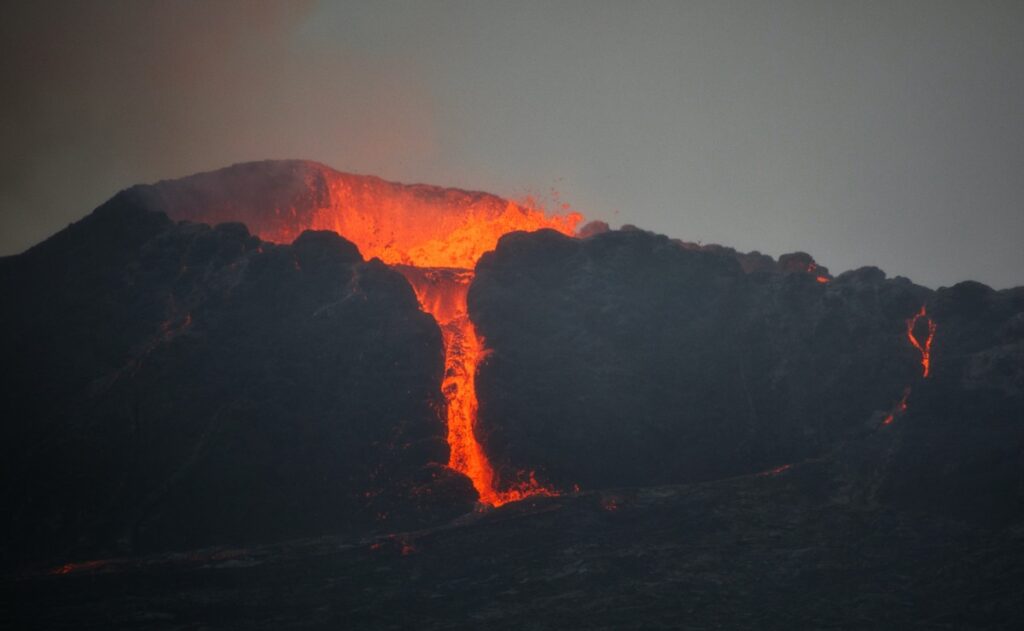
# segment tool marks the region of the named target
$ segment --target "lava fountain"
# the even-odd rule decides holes
[[[305,230],[332,230],[356,244],[365,259],[377,257],[403,274],[415,290],[421,309],[435,318],[442,332],[445,354],[445,376],[441,387],[445,399],[450,456],[448,466],[470,478],[482,501],[495,506],[536,495],[555,495],[556,491],[538,482],[533,471],[519,471],[514,481],[499,481],[476,433],[478,406],[475,384],[477,366],[486,355],[486,347],[468,315],[467,297],[477,261],[483,253],[494,249],[500,236],[515,231],[531,231],[547,228],[572,236],[582,217],[578,212],[550,216],[531,202],[519,204],[485,193],[422,185],[402,185],[371,177],[342,173],[312,162],[269,162],[247,164],[179,180],[175,187],[157,188],[158,203],[173,218],[212,223],[243,221],[254,234],[267,241],[289,243]],[[268,196],[266,182],[268,178],[275,183]]]

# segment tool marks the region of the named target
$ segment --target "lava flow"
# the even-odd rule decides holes
[[[922,378],[930,377],[931,349],[937,329],[937,324],[927,315],[926,306],[922,305],[919,311],[906,321],[906,335],[910,342],[921,354]],[[908,399],[911,393],[911,386],[906,386],[901,399],[885,418],[881,424],[890,425],[907,411],[909,406]],[[927,335],[922,343],[915,333],[922,319],[926,324]]]
[[[885,418],[882,424],[887,425],[892,424],[897,417],[900,416],[906,412],[908,408],[908,399],[912,390],[909,386],[905,388],[901,399],[889,414]]]
[[[921,354],[922,377],[928,378],[930,374],[931,352],[931,348],[937,328],[936,323],[927,315],[926,308],[923,304],[918,313],[906,321],[906,334],[910,342]],[[922,344],[916,333],[918,322],[923,319],[927,324],[927,335]]]
[[[555,229],[570,235],[582,217],[576,213],[563,217],[547,217],[543,212],[509,203],[496,217],[471,207],[450,227],[449,238],[438,238],[430,232],[424,233],[425,240],[417,241],[412,233],[405,231],[400,239],[381,240],[379,230],[359,231],[352,223],[344,224],[345,213],[336,213],[336,218],[326,222],[341,234],[355,242],[367,256],[380,256],[386,262],[401,264],[396,267],[413,286],[422,310],[433,315],[441,329],[445,348],[445,376],[441,388],[447,404],[448,441],[450,452],[448,466],[470,478],[482,502],[496,506],[537,495],[555,495],[556,491],[539,483],[533,471],[520,471],[517,480],[499,491],[492,466],[476,435],[478,404],[475,384],[477,366],[486,354],[485,346],[469,317],[467,302],[468,290],[473,278],[472,268],[481,254],[493,249],[502,235],[515,230]]]
[[[448,466],[470,478],[483,503],[499,505],[534,495],[553,495],[557,492],[537,482],[533,471],[519,471],[514,481],[499,480],[476,434],[478,405],[475,386],[477,365],[487,352],[468,315],[467,296],[476,262],[483,253],[494,249],[501,236],[514,231],[532,231],[548,227],[571,236],[582,217],[579,213],[550,216],[530,203],[519,204],[488,194],[420,185],[402,185],[371,177],[341,173],[317,164],[304,162],[235,167],[210,177],[202,174],[190,179],[190,188],[178,193],[169,189],[161,192],[161,202],[171,217],[214,223],[243,220],[253,233],[268,241],[288,243],[306,229],[334,231],[356,244],[366,260],[375,257],[397,268],[413,286],[422,310],[433,315],[443,334],[446,367],[442,388],[447,405],[447,422],[450,453]],[[275,178],[282,184],[269,195],[251,199],[244,217],[238,216],[238,209],[224,182],[243,191],[253,189],[267,169],[276,169]],[[213,200],[203,208],[194,203],[195,197]]]
[[[448,443],[450,450],[449,467],[464,474],[472,480],[482,502],[496,506],[536,495],[557,495],[556,491],[539,483],[534,472],[520,472],[520,479],[505,490],[497,490],[493,468],[475,434],[478,407],[475,384],[477,366],[486,354],[485,346],[469,317],[467,306],[468,289],[474,272],[463,269],[441,268],[423,268],[399,266],[398,270],[403,274],[414,288],[422,309],[434,316],[441,329],[445,348],[445,377],[441,388],[447,404]]]
[[[469,317],[467,302],[468,290],[473,278],[472,268],[482,253],[493,249],[501,235],[514,230],[532,230],[547,226],[570,235],[581,217],[577,215],[549,218],[542,212],[510,203],[498,216],[488,219],[477,212],[468,212],[462,218],[461,224],[454,226],[449,240],[431,238],[418,244],[408,233],[403,236],[411,247],[396,248],[397,240],[382,242],[372,230],[364,251],[363,232],[342,232],[341,212],[335,225],[341,234],[353,240],[363,251],[403,265],[397,267],[415,289],[422,310],[434,316],[442,332],[445,350],[445,377],[441,388],[447,404],[448,443],[450,451],[449,466],[470,478],[482,502],[497,506],[535,495],[555,495],[555,491],[537,482],[534,472],[520,472],[518,481],[505,490],[498,490],[493,468],[476,435],[478,405],[475,384],[477,366],[487,352]]]

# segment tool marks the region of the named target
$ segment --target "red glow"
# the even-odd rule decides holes
[[[506,490],[496,489],[494,470],[475,433],[478,407],[475,388],[476,368],[486,354],[484,343],[469,318],[466,300],[473,273],[467,270],[441,269],[427,269],[400,267],[399,271],[405,275],[416,292],[422,309],[435,317],[441,329],[445,346],[446,370],[442,391],[447,403],[447,420],[450,454],[448,466],[470,477],[482,502],[497,506],[536,495],[557,496],[557,491],[538,483],[534,472],[520,472],[521,479]]]
[[[376,257],[387,263],[416,266],[472,269],[482,254],[493,249],[502,235],[515,231],[530,231],[549,228],[571,235],[583,217],[578,212],[551,217],[530,201],[517,203],[486,194],[419,185],[406,186],[372,178],[325,171],[324,191],[319,192],[326,205],[313,212],[304,214],[288,208],[279,208],[274,216],[247,222],[251,230],[265,240],[290,243],[305,229],[331,230],[356,243],[365,259]]]
[[[571,236],[582,217],[579,213],[550,216],[530,202],[519,204],[486,194],[418,185],[406,186],[372,178],[322,170],[323,181],[309,180],[307,191],[297,197],[316,201],[314,210],[282,207],[250,217],[235,216],[231,207],[213,208],[198,214],[194,206],[183,206],[182,217],[213,223],[231,220],[244,220],[252,232],[267,241],[291,242],[305,229],[332,230],[356,244],[365,259],[376,257],[389,264],[396,265],[415,290],[422,310],[432,315],[442,330],[446,360],[442,388],[445,399],[450,453],[448,466],[470,478],[482,501],[495,506],[536,495],[557,495],[556,491],[538,482],[533,471],[520,471],[515,482],[504,481],[499,491],[492,465],[475,434],[478,406],[475,385],[477,365],[487,355],[484,342],[468,317],[467,295],[476,262],[483,253],[494,249],[501,236],[514,231],[532,231],[548,227]]]
[[[809,262],[804,269],[805,273],[814,276],[816,282],[820,284],[826,284],[830,282],[830,278],[824,274],[818,273],[819,267],[815,262]]]
[[[901,399],[893,409],[886,417],[883,421],[882,425],[889,425],[893,423],[896,418],[903,415],[908,410],[908,398],[911,392],[911,388],[909,386],[905,388]]]
[[[930,377],[931,350],[937,329],[937,324],[927,315],[926,306],[922,305],[919,311],[912,317],[906,320],[906,336],[910,342],[921,354],[922,378]],[[908,385],[904,390],[901,399],[884,419],[881,425],[890,425],[908,410],[908,399],[912,390]],[[916,332],[922,319],[926,324],[927,335],[922,343]]]
[[[930,374],[931,352],[931,348],[937,329],[937,325],[931,318],[927,316],[926,308],[923,304],[919,312],[906,321],[906,335],[913,346],[921,353],[922,377],[928,378]],[[918,323],[923,318],[927,324],[927,335],[923,343],[920,340],[915,333]]]
[[[103,560],[92,560],[78,563],[69,563],[54,569],[49,572],[53,575],[66,575],[78,572],[98,569],[107,565],[109,561]]]
[[[792,464],[785,464],[780,466],[764,471],[758,474],[759,476],[764,477],[773,477],[779,475],[792,468]]]

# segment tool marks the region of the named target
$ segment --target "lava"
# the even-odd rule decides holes
[[[477,259],[485,252],[492,250],[501,236],[511,231],[550,228],[571,235],[582,217],[576,213],[551,217],[541,211],[510,202],[496,202],[494,198],[457,198],[453,206],[450,193],[445,196],[445,204],[432,206],[423,199],[438,201],[437,193],[430,196],[417,195],[411,208],[400,203],[411,199],[400,195],[397,200],[386,196],[372,197],[366,206],[343,205],[329,212],[318,212],[311,227],[334,230],[356,244],[365,257],[376,257],[397,267],[415,290],[421,309],[434,317],[442,331],[445,353],[445,375],[441,389],[446,401],[447,437],[450,453],[448,466],[470,478],[482,502],[496,506],[537,495],[555,495],[556,491],[538,482],[533,471],[520,471],[516,482],[499,491],[494,470],[476,435],[478,404],[475,387],[477,366],[486,355],[484,340],[477,333],[468,313],[467,297]]]
[[[761,472],[757,474],[760,477],[772,477],[777,476],[787,471],[792,468],[793,464],[785,464]]]
[[[921,354],[922,377],[927,379],[930,375],[931,349],[937,329],[936,323],[927,315],[926,306],[922,305],[918,313],[906,321],[906,333],[907,337],[911,343]],[[927,335],[922,344],[916,333],[918,322],[923,319],[927,324]]]
[[[905,388],[901,399],[889,414],[885,418],[882,424],[887,425],[892,424],[897,417],[900,416],[906,412],[908,408],[908,399],[912,389],[909,386]]]
[[[375,177],[352,175],[309,163],[302,178],[281,175],[280,198],[259,204],[243,218],[239,217],[231,199],[226,199],[210,208],[200,210],[191,205],[192,196],[165,200],[172,216],[212,223],[243,220],[251,231],[267,241],[289,244],[305,230],[331,230],[356,243],[365,259],[378,258],[391,265],[472,269],[482,254],[493,249],[501,236],[514,231],[533,231],[548,227],[571,235],[582,218],[579,213],[549,216],[531,199],[518,203],[485,193],[422,185],[404,185],[385,181]]]
[[[78,563],[68,563],[53,569],[49,573],[52,575],[66,575],[78,572],[96,570],[104,567],[110,563],[106,560],[92,560]]]
[[[477,438],[475,432],[478,408],[475,385],[477,365],[486,355],[486,348],[469,317],[467,305],[468,290],[473,278],[473,271],[458,269],[429,269],[401,266],[397,268],[406,277],[416,292],[421,308],[434,316],[441,329],[445,351],[445,377],[441,387],[445,399],[450,453],[448,466],[470,478],[482,502],[496,506],[536,495],[557,495],[556,491],[539,483],[534,472],[520,472],[520,479],[507,490],[498,490],[492,465]]]
[[[334,230],[357,245],[365,257],[377,257],[399,269],[414,288],[422,310],[433,315],[442,331],[445,353],[445,376],[441,387],[445,401],[450,454],[448,466],[470,478],[482,502],[496,506],[537,495],[556,495],[556,491],[538,482],[533,471],[520,471],[516,481],[499,491],[494,470],[476,435],[478,408],[475,383],[477,367],[487,351],[468,314],[467,298],[476,262],[483,253],[494,249],[501,235],[518,230],[552,229],[571,235],[583,217],[577,213],[550,217],[540,210],[487,196],[422,187],[377,190],[375,195],[364,192],[356,195],[342,183],[342,203],[317,213],[310,228]]]
[[[919,311],[906,321],[906,335],[910,343],[921,353],[922,378],[930,377],[931,349],[937,329],[937,324],[927,314],[926,305],[922,305]],[[911,393],[911,387],[907,385],[904,389],[901,399],[884,419],[881,425],[889,425],[908,410],[908,399]],[[922,343],[916,332],[921,321],[926,323],[927,336]]]
[[[489,194],[421,185],[402,185],[372,177],[344,174],[313,163],[289,163],[276,166],[244,165],[214,174],[193,176],[182,190],[160,189],[161,203],[171,217],[213,223],[242,220],[254,234],[267,241],[289,244],[306,229],[333,231],[356,244],[364,258],[377,258],[399,270],[414,287],[421,309],[435,318],[442,332],[445,352],[445,376],[441,387],[445,400],[450,453],[448,466],[470,478],[482,502],[498,505],[536,495],[553,495],[557,492],[538,482],[533,471],[519,471],[515,481],[499,480],[476,434],[478,407],[475,384],[477,365],[487,355],[484,340],[478,335],[468,313],[467,294],[479,256],[495,248],[500,237],[512,231],[533,231],[548,228],[571,236],[582,219],[580,214],[549,215],[531,202],[516,203]],[[263,196],[252,193],[265,169],[275,169],[273,178],[280,184]],[[248,209],[240,214],[235,188],[243,192]],[[205,207],[195,204],[196,197],[211,200]]]

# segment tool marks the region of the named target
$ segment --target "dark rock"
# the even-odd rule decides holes
[[[744,274],[735,252],[707,246],[689,247],[635,228],[575,240],[553,233],[509,234],[479,263],[470,295],[470,312],[491,352],[478,374],[479,435],[504,479],[512,479],[520,469],[534,470],[563,488],[594,488],[703,480],[758,471],[819,455],[876,428],[910,386],[908,426],[934,437],[901,443],[902,465],[883,466],[887,497],[903,497],[914,489],[934,488],[933,507],[968,506],[981,497],[1002,498],[1005,514],[1021,515],[1021,418],[1018,395],[1022,367],[1018,347],[1001,345],[999,337],[1023,309],[1019,291],[998,294],[973,283],[936,293],[899,278],[890,280],[874,267],[843,274],[825,285],[805,272],[814,260],[803,252],[784,256],[773,274]],[[922,380],[921,356],[907,338],[907,322],[925,303],[938,325],[931,378]],[[990,415],[988,429],[955,430],[934,420],[940,415],[974,424]],[[944,458],[957,482],[921,469],[917,462],[936,466]],[[971,388],[1001,388],[1005,395],[971,394]],[[963,440],[974,449],[969,455],[950,453]],[[958,489],[937,504],[942,488]],[[1002,463],[983,473],[984,461]]]
[[[0,347],[5,358],[3,444],[3,557],[9,562],[193,547],[224,542],[241,543],[331,532],[359,532],[436,522],[470,510],[475,495],[468,481],[437,465],[447,461],[446,430],[437,413],[443,367],[440,333],[432,319],[421,312],[408,282],[378,261],[363,263],[356,246],[333,233],[304,233],[290,247],[261,243],[240,224],[172,224],[164,215],[144,209],[130,190],[25,254],[0,260],[0,289],[8,298],[0,309]]]

